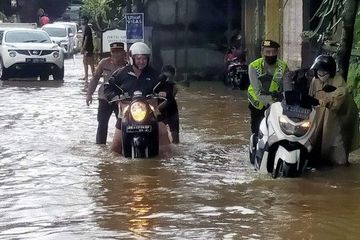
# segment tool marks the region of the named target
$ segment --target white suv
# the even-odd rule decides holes
[[[64,61],[63,52],[59,46],[51,41],[50,37],[45,31],[36,29],[22,29],[4,28],[0,30],[0,79],[4,80],[15,77],[35,77],[40,76],[40,80],[49,80],[49,75],[53,75],[53,80],[63,80],[64,74]]]
[[[71,32],[71,28],[68,26],[60,24],[47,24],[42,27],[42,31],[43,30],[49,34],[51,40],[62,48],[66,57],[70,57],[73,55],[74,49],[74,40],[73,42],[74,33]]]
[[[77,49],[79,49],[79,46],[77,46],[77,39],[76,39],[79,27],[77,23],[73,22],[55,22],[52,24],[68,26],[70,28],[71,32],[69,34],[70,38],[72,41],[73,49],[73,53],[76,53]],[[51,39],[51,36],[50,37]]]

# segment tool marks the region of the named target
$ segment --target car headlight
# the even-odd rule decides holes
[[[297,137],[301,137],[305,135],[308,131],[310,129],[311,125],[310,121],[306,120],[302,121],[301,124],[297,125],[295,125],[288,121],[285,116],[280,116],[279,119],[279,124],[282,131],[287,135],[294,135]]]
[[[59,51],[54,51],[53,54],[54,59],[55,58],[59,58],[60,54]]]
[[[16,52],[14,51],[10,51],[9,54],[10,57],[15,57],[16,56]]]
[[[132,104],[130,108],[130,112],[132,116],[133,119],[138,122],[143,121],[145,119],[147,112],[146,104],[142,102],[136,102]]]

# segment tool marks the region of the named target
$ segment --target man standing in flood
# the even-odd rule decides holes
[[[108,103],[104,94],[104,84],[107,83],[112,74],[115,70],[123,68],[126,64],[126,54],[124,48],[124,43],[119,42],[115,42],[110,44],[110,52],[111,56],[107,58],[101,60],[97,68],[93,77],[90,81],[87,93],[86,102],[88,106],[92,103],[92,96],[98,84],[100,78],[103,76],[103,82],[100,87],[98,91],[98,97],[99,101],[97,118],[98,122],[98,125],[96,137],[96,144],[106,144],[108,128],[108,123],[111,116],[113,112],[118,116],[118,108],[116,103]]]
[[[281,95],[283,84],[283,78],[287,70],[287,64],[278,58],[280,45],[276,42],[272,40],[264,40],[262,43],[262,56],[249,64],[249,74],[250,84],[248,88],[248,95],[250,115],[251,117],[252,146],[256,146],[259,128],[261,122],[264,117],[265,110],[270,106],[270,104],[277,100],[276,98]],[[255,159],[251,159],[252,164]],[[254,151],[255,149],[250,150]]]
[[[82,21],[83,26],[84,24],[83,35],[83,41],[82,45],[81,54],[83,54],[83,61],[85,73],[84,79],[87,84],[88,81],[88,65],[90,65],[92,76],[94,76],[95,69],[94,62],[94,48],[93,41],[92,30],[88,24],[89,20],[88,16],[83,16]]]

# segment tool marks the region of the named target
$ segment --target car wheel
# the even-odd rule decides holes
[[[53,79],[56,80],[63,80],[64,78],[64,68],[63,68],[56,70],[53,74]]]
[[[7,80],[9,76],[8,75],[7,70],[4,66],[2,61],[0,58],[0,79],[3,80]]]
[[[41,81],[45,81],[49,80],[49,75],[47,74],[40,74],[40,79]]]

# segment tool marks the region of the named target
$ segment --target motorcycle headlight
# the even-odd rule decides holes
[[[132,104],[130,108],[130,112],[132,116],[133,119],[138,122],[143,121],[145,119],[147,112],[146,104],[142,102],[136,102]]]
[[[307,133],[311,126],[311,123],[307,120],[303,121],[300,125],[295,125],[290,122],[283,116],[282,115],[279,119],[279,124],[282,131],[287,135],[295,135],[296,137],[300,137],[304,136]]]

